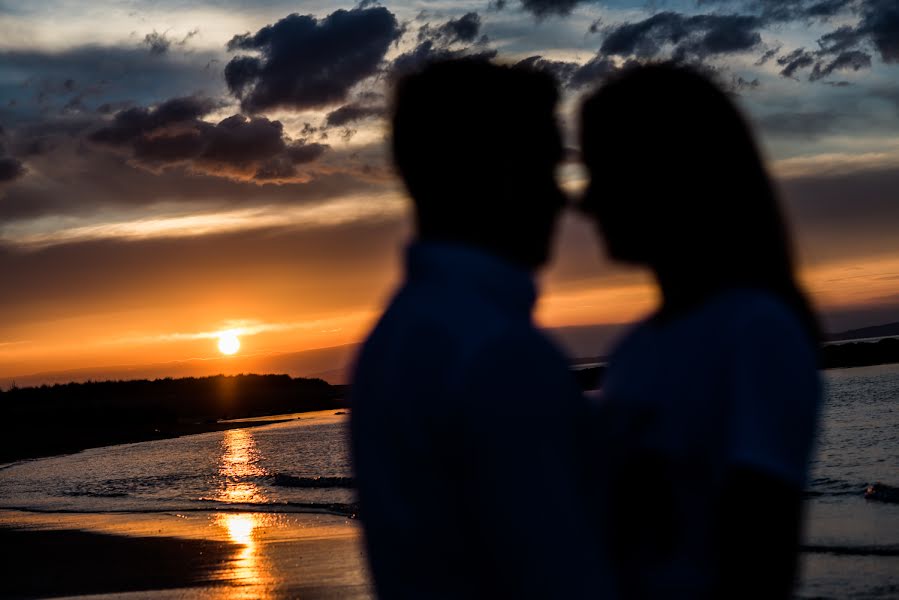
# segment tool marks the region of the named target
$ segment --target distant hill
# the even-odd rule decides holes
[[[899,336],[899,322],[885,324],[850,330],[834,334],[828,336],[828,341],[842,341],[881,337],[886,337]]]

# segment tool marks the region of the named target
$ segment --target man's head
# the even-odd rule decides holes
[[[555,169],[563,154],[554,112],[558,94],[551,77],[522,68],[498,66],[482,60],[464,59],[435,63],[400,80],[396,88],[392,140],[394,160],[415,205],[418,235],[421,239],[457,241],[476,245],[531,269],[546,263],[553,231],[564,200],[555,179]]]

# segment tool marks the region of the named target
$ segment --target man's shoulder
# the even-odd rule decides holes
[[[470,289],[436,285],[407,285],[400,290],[385,312],[379,325],[389,329],[399,328],[413,330],[424,329],[455,341],[457,345],[468,346],[484,343],[488,340],[508,335],[510,331],[521,328],[523,324],[481,295]]]
[[[499,348],[524,343],[527,338],[532,344],[536,332],[510,318],[473,294],[451,289],[442,290],[406,285],[395,295],[361,347],[356,364],[357,376],[362,367],[375,367],[379,370],[406,371],[420,368],[419,362],[425,360],[443,371],[456,371],[487,347]]]
[[[533,361],[543,361],[554,367],[567,364],[563,354],[552,341],[528,320],[510,316],[476,295],[465,291],[449,290],[442,294],[435,290],[422,290],[407,286],[396,295],[367,339],[360,354],[360,360],[369,359],[376,362],[385,362],[387,356],[405,356],[405,360],[393,362],[395,368],[404,368],[410,356],[425,353],[440,361],[444,369],[457,372],[467,370],[479,363],[498,363],[509,357],[533,357]]]

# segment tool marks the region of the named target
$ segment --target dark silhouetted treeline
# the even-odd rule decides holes
[[[73,383],[48,386],[17,388],[1,391],[2,421],[0,428],[0,462],[71,452],[91,447],[161,438],[230,428],[234,426],[217,422],[222,419],[231,419],[340,408],[344,407],[344,386],[333,386],[320,379],[291,378],[288,374],[219,376],[193,378]]]
[[[855,342],[826,345],[821,349],[821,363],[823,368],[837,368],[866,366],[899,362],[899,338],[886,338],[873,342]]]
[[[857,342],[823,345],[820,351],[820,363],[822,369],[857,367],[893,363],[899,363],[899,338],[886,338],[873,342]],[[573,374],[583,390],[597,389],[601,384],[602,376],[605,370],[605,366],[598,366],[574,371]]]

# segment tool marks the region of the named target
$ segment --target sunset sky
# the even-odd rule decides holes
[[[78,370],[78,377],[101,376],[116,365],[151,365],[163,376],[171,363],[222,365],[218,334],[233,330],[241,342],[226,368],[250,370],[254,358],[359,342],[399,279],[401,252],[410,235],[408,205],[385,153],[385,119],[392,77],[431,58],[475,54],[512,64],[524,60],[557,76],[564,90],[560,116],[572,145],[578,99],[593,86],[628,62],[673,57],[708,68],[732,91],[754,125],[794,227],[802,277],[831,332],[899,320],[899,7],[894,0],[519,1],[245,2],[226,0],[0,1],[0,384],[37,373]],[[538,320],[547,327],[626,323],[649,310],[655,301],[645,273],[609,266],[588,226],[572,214],[564,219],[554,263],[542,277]],[[559,172],[567,189],[583,185],[582,172],[571,164]],[[479,131],[469,131],[472,145],[479,143]]]

